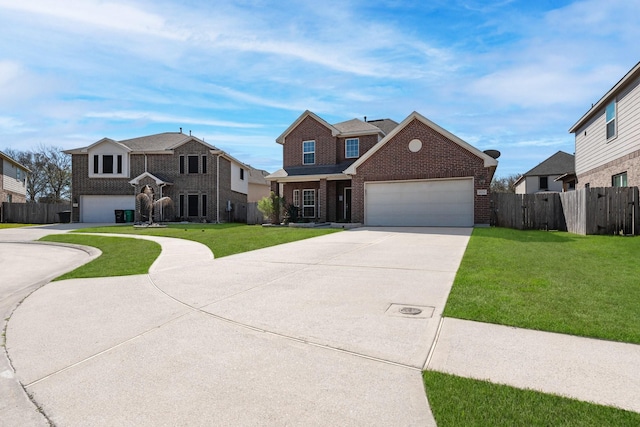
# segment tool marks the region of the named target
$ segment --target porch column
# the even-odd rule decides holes
[[[319,184],[318,199],[318,222],[327,222],[327,179],[321,179]]]

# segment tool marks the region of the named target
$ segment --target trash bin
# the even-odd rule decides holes
[[[125,210],[115,210],[115,222],[118,223],[123,223],[125,222],[124,211]]]
[[[135,222],[134,221],[134,210],[124,210],[124,222],[129,223]]]
[[[57,213],[59,220],[60,223],[71,223],[71,211],[62,211]]]

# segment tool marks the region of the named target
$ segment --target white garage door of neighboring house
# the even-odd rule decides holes
[[[107,195],[92,195],[90,196],[81,196],[80,201],[80,221],[90,223],[115,223],[115,210],[131,210],[135,209],[135,198],[133,195],[127,196],[117,195],[119,196]]]
[[[372,226],[457,226],[466,227],[474,225],[474,212],[473,179],[468,179],[448,180],[407,181],[385,182],[365,182],[365,224]]]

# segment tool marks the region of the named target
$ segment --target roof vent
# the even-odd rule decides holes
[[[182,133],[182,127],[178,128],[180,129],[180,133]]]

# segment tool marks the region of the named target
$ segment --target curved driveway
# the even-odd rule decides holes
[[[52,422],[59,426],[116,425],[434,425],[422,385],[420,372],[426,362],[452,282],[472,229],[370,229],[362,228],[213,260],[207,249],[196,243],[156,237],[164,249],[148,275],[52,282],[31,295],[14,313],[7,327],[7,348],[18,378]],[[402,308],[419,308],[419,315],[403,314]]]

